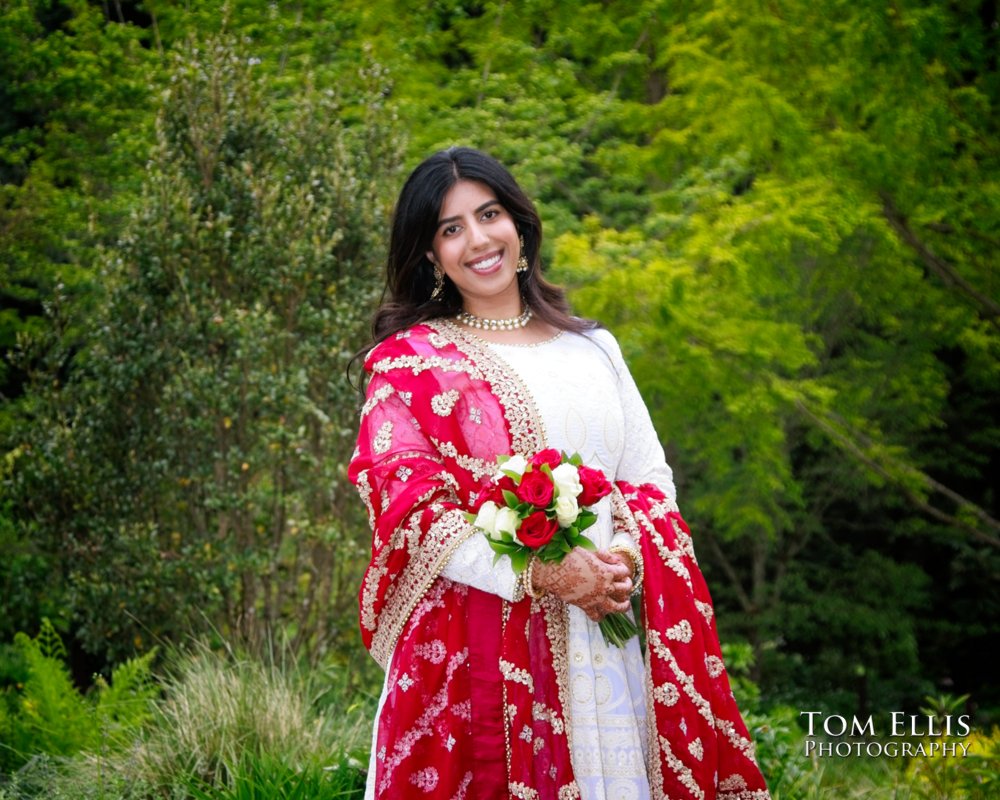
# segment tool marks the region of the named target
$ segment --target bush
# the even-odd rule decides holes
[[[306,78],[292,97],[276,98],[238,43],[219,38],[181,48],[175,55],[141,198],[117,245],[108,251],[101,267],[102,304],[81,322],[82,344],[70,351],[55,344],[32,386],[32,415],[3,474],[16,543],[29,543],[49,569],[72,628],[86,650],[116,661],[149,637],[177,641],[189,631],[214,629],[262,644],[277,629],[289,631],[297,650],[318,659],[354,630],[357,586],[370,548],[369,529],[345,470],[356,436],[357,393],[346,377],[346,365],[363,339],[379,285],[387,214],[386,189],[396,163],[397,141],[382,105],[380,71],[373,65],[345,78],[337,93],[317,90]]]

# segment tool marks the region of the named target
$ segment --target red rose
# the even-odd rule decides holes
[[[612,487],[602,471],[581,465],[578,469],[579,478],[583,489],[577,500],[580,506],[590,506],[612,492]]]
[[[494,495],[489,498],[502,505],[506,502],[503,498],[503,492],[512,492],[517,489],[517,485],[514,480],[510,475],[505,475],[495,483]]]
[[[530,459],[530,463],[535,467],[539,467],[544,464],[553,469],[562,463],[562,455],[557,449],[549,448],[541,451]]]
[[[551,479],[544,473],[539,470],[533,470],[523,474],[520,484],[516,489],[515,493],[520,501],[529,503],[540,509],[546,508],[552,500],[554,489]]]
[[[548,519],[543,511],[536,511],[522,521],[517,536],[522,543],[530,548],[537,549],[547,544],[559,529],[557,521]]]
[[[492,501],[501,506],[505,504],[500,487],[495,483],[490,481],[482,487],[476,497],[472,507],[474,511],[478,511],[483,504],[488,501]]]

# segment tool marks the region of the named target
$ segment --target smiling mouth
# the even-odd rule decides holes
[[[468,264],[467,267],[477,272],[488,272],[499,266],[502,260],[502,253],[498,252],[489,256]]]

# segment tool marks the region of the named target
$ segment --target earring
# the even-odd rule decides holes
[[[437,300],[443,292],[444,284],[444,272],[438,267],[434,266],[435,284],[429,299]]]
[[[530,266],[525,254],[525,241],[523,235],[519,236],[520,251],[520,255],[517,262],[516,268],[516,272],[523,273],[527,272]]]

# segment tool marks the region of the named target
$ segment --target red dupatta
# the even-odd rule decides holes
[[[511,603],[438,576],[454,549],[474,532],[463,517],[485,478],[494,473],[496,455],[518,452],[529,456],[545,447],[543,428],[528,391],[512,371],[480,341],[446,320],[412,327],[381,342],[365,359],[369,382],[356,451],[348,472],[368,508],[373,534],[372,557],[360,590],[361,633],[366,646],[387,672],[387,692],[376,735],[376,796],[452,800],[505,797],[557,800],[579,797],[570,757],[568,709],[567,608],[554,597]],[[616,529],[629,531],[640,545],[644,561],[644,620],[647,636],[647,705],[651,724],[649,778],[655,797],[757,800],[769,797],[722,663],[709,594],[694,557],[689,531],[675,508],[655,487],[618,484],[613,499]]]

